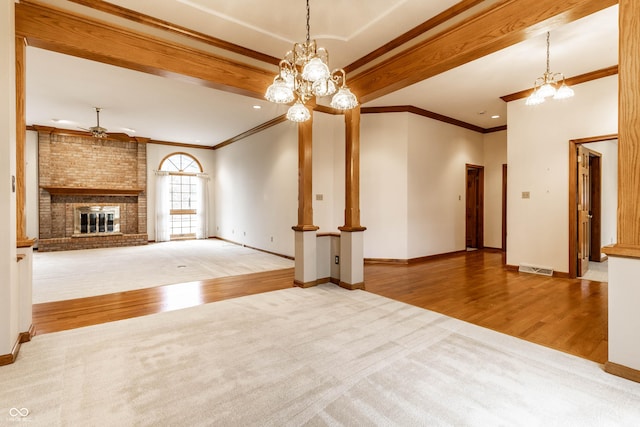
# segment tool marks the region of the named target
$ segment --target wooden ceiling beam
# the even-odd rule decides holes
[[[383,62],[364,72],[349,78],[349,86],[362,103],[367,102],[510,46],[556,27],[589,15],[610,6],[617,4],[617,0],[505,0],[451,28]]]
[[[50,6],[30,1],[15,4],[16,34],[25,38],[29,45],[70,55],[165,77],[169,77],[216,89],[262,99],[266,90],[272,81],[274,72],[173,43],[104,22],[58,9]]]

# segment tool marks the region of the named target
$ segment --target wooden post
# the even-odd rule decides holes
[[[340,247],[340,286],[349,289],[364,289],[363,246],[362,232],[367,229],[360,224],[360,187],[359,183],[360,169],[360,106],[345,112],[345,146],[346,150],[345,161],[345,225],[338,228],[341,232]]]
[[[360,191],[359,179],[360,173],[360,106],[345,112],[345,122],[346,132],[345,145],[346,149],[345,162],[345,170],[346,174],[345,183],[346,187],[345,196],[345,221],[344,226],[339,228],[342,231],[363,231],[366,229],[360,225]]]
[[[298,123],[298,220],[298,224],[292,228],[297,231],[316,231],[319,227],[313,225],[312,188],[312,138],[313,120],[312,118],[304,122]]]
[[[640,313],[637,306],[640,293],[640,285],[637,278],[640,274],[640,58],[637,50],[640,43],[640,2],[636,0],[619,0],[619,115],[618,164],[618,193],[617,244],[604,248],[604,252],[609,255],[608,313],[608,360],[604,368],[609,373],[640,382],[640,332],[637,326],[640,322]]]
[[[18,243],[27,240],[26,229],[26,214],[25,210],[26,198],[26,193],[25,178],[26,180],[25,165],[26,129],[25,109],[26,67],[25,69],[26,55],[26,40],[22,37],[15,37],[16,79],[16,184],[16,239]]]
[[[295,232],[295,262],[294,285],[305,288],[317,285],[316,232],[319,228],[313,224],[312,189],[312,137],[313,123],[312,118],[307,121],[298,124],[298,224],[292,228]]]

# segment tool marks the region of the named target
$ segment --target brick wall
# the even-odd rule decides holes
[[[147,243],[146,161],[146,144],[94,138],[80,135],[66,135],[52,128],[38,129],[40,204],[39,214],[40,224],[38,250],[43,251],[138,245]],[[74,209],[78,206],[120,206],[120,236],[74,236]],[[132,191],[135,195],[76,195],[73,191],[83,189],[120,190]],[[58,191],[51,194],[46,187],[66,188],[63,192]]]

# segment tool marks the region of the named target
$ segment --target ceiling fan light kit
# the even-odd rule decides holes
[[[91,133],[94,138],[105,138],[108,136],[107,133],[107,129],[100,126],[100,118],[99,120],[101,108],[97,107],[95,107],[97,120],[97,125],[93,127],[89,128],[89,129]]]
[[[328,51],[321,47],[317,47],[316,41],[310,39],[310,15],[309,0],[305,3],[307,8],[306,21],[306,41],[302,43],[295,43],[292,50],[286,53],[279,65],[279,72],[275,77],[273,82],[266,91],[265,98],[271,102],[286,104],[294,102],[287,112],[287,119],[296,122],[302,122],[307,120],[312,116],[305,104],[308,100],[314,97],[321,97],[334,95],[330,103],[331,107],[340,110],[348,110],[354,108],[358,105],[358,100],[346,85],[346,72],[342,69],[337,69],[330,71],[328,65]]]
[[[565,76],[561,73],[552,73],[550,70],[550,33],[546,32],[546,70],[541,77],[538,77],[534,82],[534,88],[532,93],[526,100],[525,104],[529,106],[538,105],[544,102],[546,98],[552,97],[554,99],[566,99],[574,96],[574,92],[565,82]]]

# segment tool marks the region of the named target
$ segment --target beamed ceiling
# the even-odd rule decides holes
[[[26,38],[26,124],[75,129],[95,126],[95,106],[102,107],[101,124],[110,131],[167,142],[212,147],[278,120],[288,107],[270,104],[261,97],[277,69],[276,63],[295,42],[305,40],[305,1],[279,0],[166,0],[162,1],[126,0],[99,1],[85,0],[24,0],[16,4],[16,33]],[[481,132],[507,125],[507,104],[501,97],[519,98],[545,69],[545,32],[551,31],[551,70],[577,79],[576,83],[616,72],[618,61],[618,27],[616,0],[440,0],[436,1],[412,0],[311,0],[311,36],[330,51],[330,67],[346,67],[349,85],[363,103],[363,111],[411,111],[458,124]],[[579,84],[574,87],[577,99],[580,95]]]

